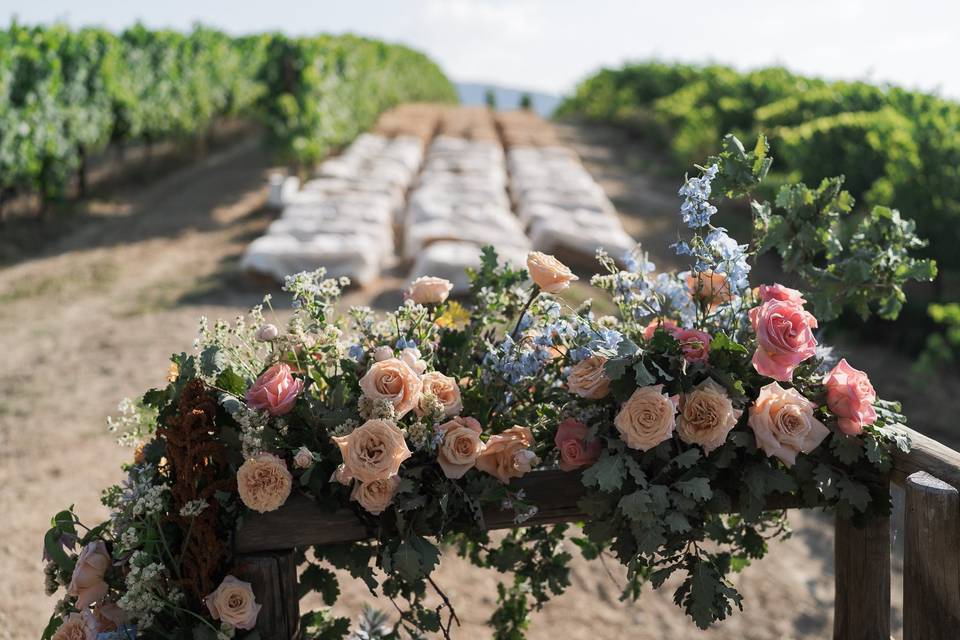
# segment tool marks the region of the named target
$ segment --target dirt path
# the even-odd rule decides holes
[[[231,318],[257,302],[264,292],[237,273],[236,264],[246,243],[266,226],[271,216],[262,209],[267,161],[254,140],[227,150],[151,184],[84,206],[88,216],[38,258],[0,270],[0,437],[0,638],[37,638],[54,602],[43,595],[41,536],[52,513],[71,504],[90,522],[106,515],[98,500],[100,490],[121,478],[120,466],[131,453],[115,446],[103,426],[119,400],[163,383],[169,352],[189,350],[199,316]],[[792,539],[772,546],[769,556],[736,578],[748,609],[703,635],[673,606],[671,592],[647,593],[638,605],[618,602],[620,570],[611,562],[612,579],[599,563],[574,562],[573,587],[536,615],[530,639],[545,640],[561,632],[570,640],[608,638],[736,638],[740,639],[819,638],[829,634],[832,596],[832,551],[829,523],[814,514],[798,514],[793,520],[798,532]],[[663,242],[674,233],[675,181],[657,177],[656,158],[622,141],[612,130],[564,126],[561,132],[622,210],[628,231],[645,240],[659,265],[672,265]],[[445,558],[437,580],[448,590],[465,625],[458,638],[489,638],[484,623],[493,608],[497,581],[508,577],[472,569],[453,555]],[[353,616],[366,596],[362,587],[344,578],[338,613]],[[370,299],[385,303],[396,300],[394,277],[365,292],[350,293],[350,303]]]

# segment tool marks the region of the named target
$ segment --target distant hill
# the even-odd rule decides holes
[[[476,83],[464,83],[456,82],[455,86],[462,104],[476,106],[485,105],[485,97],[487,89],[494,89],[496,100],[497,109],[514,109],[519,107],[521,97],[525,94],[531,95],[533,108],[542,117],[549,118],[561,101],[561,97],[556,95],[503,87],[490,84]]]

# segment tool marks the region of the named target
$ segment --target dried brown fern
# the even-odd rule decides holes
[[[219,429],[215,423],[217,404],[200,380],[191,380],[180,394],[177,412],[158,431],[158,436],[165,440],[166,473],[169,478],[173,502],[171,511],[166,517],[166,522],[173,522],[181,531],[181,587],[193,606],[198,606],[204,596],[212,592],[230,557],[229,532],[221,522],[221,506],[215,494],[219,492],[236,492],[236,482],[227,461],[225,444],[219,439]],[[197,515],[191,517],[179,515],[185,504],[198,500],[204,501],[208,506]]]

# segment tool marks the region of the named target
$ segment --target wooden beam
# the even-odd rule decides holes
[[[847,519],[835,517],[835,595],[833,640],[890,640],[890,578],[890,517],[878,517],[860,529]]]
[[[960,627],[960,494],[956,488],[924,472],[918,472],[908,477],[905,489],[904,580],[903,586],[904,626],[903,640],[945,640],[956,638]]]
[[[894,468],[892,480],[903,487],[907,477],[916,472],[923,471],[955,487],[960,488],[960,453],[927,436],[906,427],[897,428],[911,439],[911,449],[907,454],[898,450],[894,450]]]
[[[354,542],[370,538],[373,534],[351,509],[341,509],[333,512],[323,509],[313,500],[302,494],[293,494],[282,508],[263,514],[247,513],[238,527],[235,539],[235,549],[238,554],[317,545]],[[538,512],[523,523],[527,526],[581,521],[588,519],[576,504],[586,491],[580,480],[580,474],[553,470],[537,470],[511,482],[511,490],[524,490],[525,500],[537,506]],[[485,523],[490,530],[516,527],[513,510],[491,506],[484,510]],[[770,510],[799,507],[799,500],[792,496],[771,496],[768,503]]]
[[[253,555],[236,556],[234,574],[241,579],[251,583],[256,601],[262,606],[258,615],[256,629],[261,640],[289,640],[299,637],[299,596],[297,582],[297,569],[293,550]]]

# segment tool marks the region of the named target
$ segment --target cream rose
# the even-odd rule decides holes
[[[428,276],[424,276],[414,280],[411,284],[409,291],[409,296],[416,304],[439,304],[444,302],[448,297],[454,285],[449,281],[443,278]]]
[[[514,426],[501,433],[490,437],[486,444],[485,450],[481,453],[476,462],[476,468],[495,477],[506,485],[512,478],[521,477],[540,461],[537,457],[529,448],[534,444],[532,433],[528,428],[520,426]]]
[[[215,591],[208,595],[204,601],[214,619],[229,624],[238,629],[249,630],[254,628],[261,605],[256,602],[250,583],[240,580],[234,576],[228,574]]]
[[[568,288],[572,281],[578,280],[577,276],[573,274],[569,268],[554,257],[537,251],[528,253],[527,260],[527,266],[531,280],[545,292],[555,294]]]
[[[614,424],[620,434],[621,439],[632,449],[646,451],[671,438],[675,427],[676,401],[663,392],[663,384],[637,388],[620,409],[614,420]]]
[[[96,640],[98,634],[98,630],[95,619],[89,611],[85,611],[83,614],[75,613],[71,613],[53,635],[50,640]]]
[[[293,464],[296,469],[308,469],[314,462],[313,454],[306,446],[301,446],[294,455]]]
[[[388,478],[397,474],[402,463],[412,455],[401,431],[393,422],[372,418],[345,436],[332,438],[339,448],[344,461],[342,470],[337,470],[338,481],[345,482],[354,479],[364,482]]]
[[[421,399],[428,393],[432,394],[443,405],[445,418],[459,414],[463,407],[460,390],[456,380],[439,372],[433,371],[422,375],[422,384]],[[426,415],[426,410],[421,400],[415,410],[418,416]]]
[[[418,373],[408,364],[399,358],[390,358],[374,363],[359,382],[361,390],[366,397],[373,399],[384,399],[389,401],[394,405],[398,419],[417,406],[422,387],[422,383]]]
[[[252,510],[262,513],[276,510],[285,503],[292,489],[292,476],[283,460],[271,453],[262,453],[254,457],[247,459],[240,467],[237,472],[237,480],[238,492],[243,503]]]
[[[754,432],[758,446],[769,456],[777,457],[788,466],[794,466],[798,453],[808,453],[817,447],[829,434],[829,430],[812,415],[816,405],[804,397],[795,388],[784,389],[776,381],[761,388],[760,394],[750,409],[748,423]]]
[[[107,594],[108,586],[104,577],[112,563],[112,559],[103,540],[99,540],[88,543],[82,550],[78,558],[66,594],[77,598],[76,609],[84,610],[94,602],[100,600]]]
[[[736,424],[743,411],[735,409],[725,389],[711,379],[708,379],[680,398],[680,416],[677,429],[680,437],[686,443],[699,445],[708,453],[720,446],[726,441],[727,435]]]
[[[567,385],[570,392],[587,399],[600,399],[608,396],[611,380],[606,376],[604,368],[608,359],[598,355],[592,355],[572,366],[567,377]]]
[[[356,483],[353,488],[350,498],[360,504],[365,510],[374,515],[379,515],[391,504],[400,482],[400,477],[396,475],[388,478]]]
[[[439,431],[444,437],[437,453],[437,460],[446,477],[453,479],[459,479],[471,468],[473,468],[478,458],[484,451],[486,446],[479,437],[482,431],[480,423],[475,418],[465,417],[457,417],[437,427]]]

